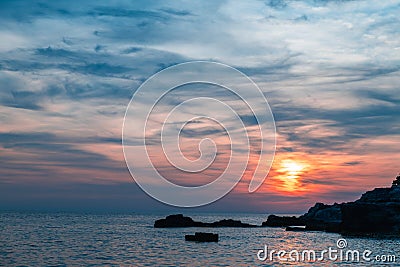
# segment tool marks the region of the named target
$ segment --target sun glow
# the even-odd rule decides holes
[[[281,163],[281,172],[285,174],[287,178],[294,179],[299,177],[302,173],[305,167],[303,164],[296,162],[292,160],[283,160]]]
[[[287,192],[298,192],[302,191],[301,177],[307,172],[309,165],[304,162],[291,159],[282,159],[278,164],[274,178],[276,181],[280,181],[277,184],[280,190]]]

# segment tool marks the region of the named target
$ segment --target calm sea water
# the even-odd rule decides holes
[[[377,256],[396,256],[396,262],[367,262],[333,261],[329,260],[313,262],[285,262],[276,259],[261,261],[257,258],[257,252],[267,245],[269,249],[292,251],[313,250],[319,252],[330,247],[337,250],[336,241],[342,237],[338,234],[314,232],[287,232],[279,228],[255,228],[251,229],[229,228],[200,228],[153,229],[153,224],[156,219],[162,218],[167,214],[157,215],[123,214],[83,214],[61,213],[9,213],[1,212],[0,217],[0,266],[7,266],[280,266],[284,265],[305,266],[400,266],[400,239],[346,238],[347,249],[363,251],[367,249],[372,251],[370,258]],[[193,219],[210,222],[226,218],[238,219],[250,223],[259,224],[266,219],[266,215],[246,214],[209,214],[195,215],[189,214]],[[205,243],[185,242],[184,235],[193,233],[197,231],[217,232],[220,236],[219,243]]]

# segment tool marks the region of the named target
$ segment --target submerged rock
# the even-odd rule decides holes
[[[218,234],[210,233],[196,232],[195,235],[185,235],[185,240],[187,241],[206,242],[218,242],[219,240],[219,236]]]

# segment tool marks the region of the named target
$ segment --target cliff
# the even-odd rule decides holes
[[[355,234],[383,233],[390,234],[400,234],[400,186],[395,185],[390,188],[377,188],[371,191],[364,193],[360,199],[354,202],[346,203],[341,205],[342,220],[340,229],[342,233]]]
[[[394,185],[389,188],[376,188],[363,194],[360,199],[353,202],[338,204],[328,205],[321,203],[317,203],[312,207],[304,215],[297,217],[282,217],[274,215],[270,215],[267,220],[261,225],[266,226],[282,227],[295,226],[305,226],[304,230],[336,232],[344,234],[383,234],[400,235],[400,185]]]

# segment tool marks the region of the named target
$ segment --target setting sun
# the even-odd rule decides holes
[[[281,172],[285,174],[287,178],[298,178],[300,174],[301,174],[305,167],[303,164],[296,162],[292,160],[283,160],[281,163]]]
[[[302,179],[305,174],[309,171],[311,165],[304,160],[287,159],[283,159],[277,160],[275,170],[273,175],[273,179],[275,182],[276,188],[280,191],[285,192],[289,192],[292,194],[295,192],[301,193],[304,189],[302,185]]]

